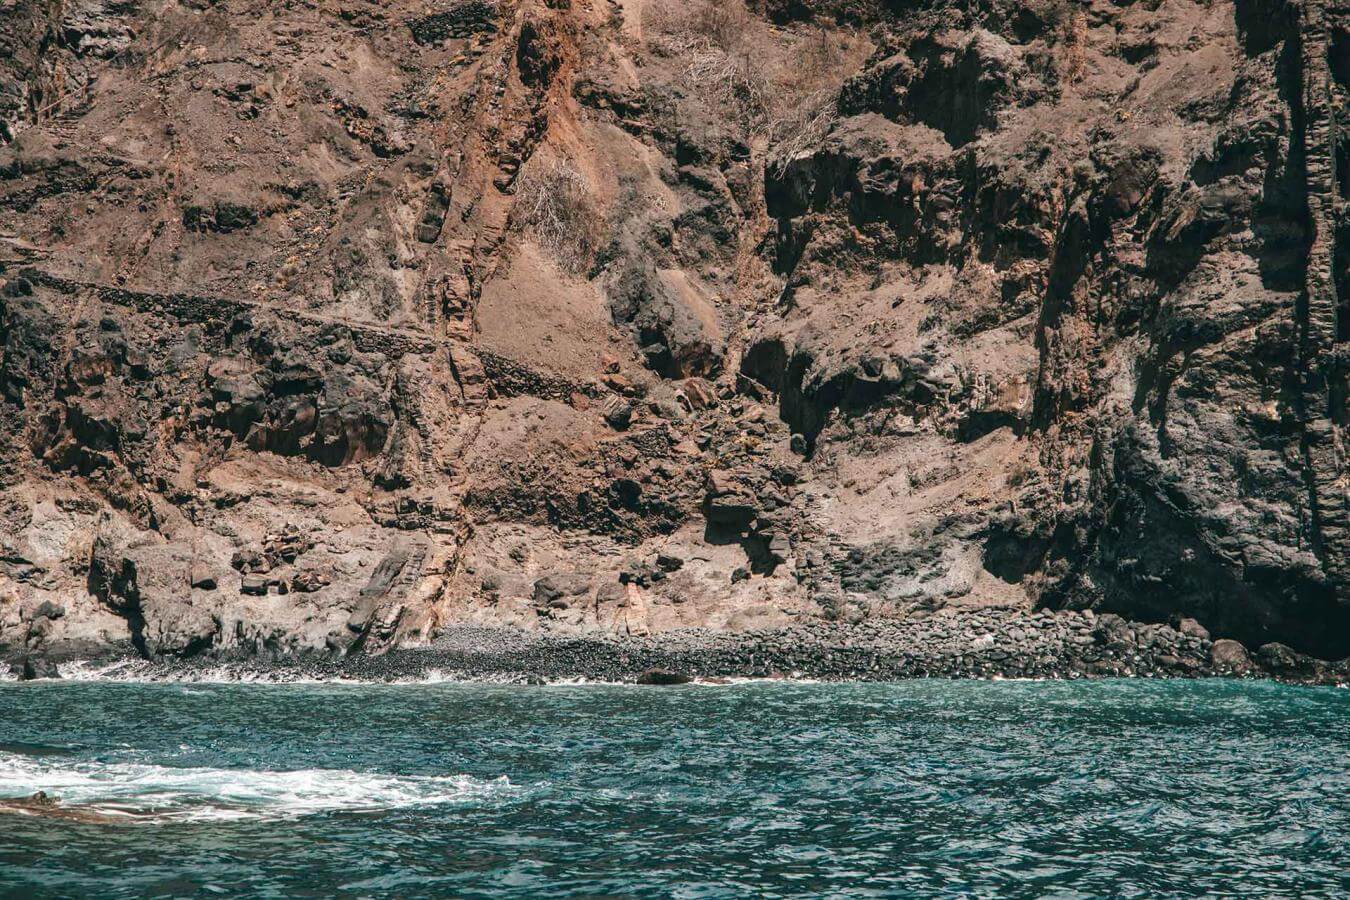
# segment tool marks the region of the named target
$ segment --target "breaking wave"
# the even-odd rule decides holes
[[[148,764],[60,760],[59,764],[44,756],[0,752],[0,798],[23,798],[40,790],[60,798],[62,806],[102,814],[140,816],[153,820],[178,821],[292,817],[331,812],[370,812],[451,804],[468,804],[511,796],[517,790],[505,776],[484,780],[465,775],[409,776],[331,769],[276,771],[212,768],[179,768]]]

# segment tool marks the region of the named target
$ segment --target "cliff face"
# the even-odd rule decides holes
[[[1192,615],[1217,635],[1337,656],[1350,653],[1350,538],[1341,445],[1347,403],[1340,298],[1350,295],[1350,6],[1302,2],[801,2],[770,0],[754,7],[655,0],[447,0],[442,3],[206,0],[9,0],[0,5],[0,485],[0,650],[70,654],[128,641],[146,655],[367,650],[425,642],[455,623],[636,635],[689,626],[742,630],[798,622],[920,617],[941,606],[1089,607],[1152,621]]]

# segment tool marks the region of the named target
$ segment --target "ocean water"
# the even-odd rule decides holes
[[[1350,890],[1350,690],[1217,681],[954,682],[937,680],[885,685],[763,683],[669,688],[620,686],[302,685],[63,683],[0,684],[0,798],[45,790],[108,819],[97,823],[0,814],[0,896],[716,897],[917,896],[1343,895]]]

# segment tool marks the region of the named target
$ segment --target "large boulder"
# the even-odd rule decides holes
[[[1296,680],[1309,679],[1317,679],[1326,666],[1322,661],[1297,651],[1287,645],[1275,641],[1261,646],[1257,651],[1257,657],[1262,666],[1275,675]]]
[[[1246,649],[1240,642],[1229,639],[1221,639],[1214,642],[1210,651],[1212,667],[1220,673],[1239,675],[1247,674],[1252,671],[1254,667],[1251,659]]]
[[[60,676],[56,663],[49,658],[29,655],[25,657],[19,669],[19,679],[25,681],[43,679],[56,679]]]
[[[588,576],[578,573],[552,573],[536,581],[534,585],[533,600],[541,612],[553,609],[566,609],[571,607],[574,598],[586,594],[590,589],[593,580]]]
[[[658,270],[648,259],[634,255],[621,263],[609,282],[608,291],[610,310],[615,323],[631,329],[649,367],[668,378],[714,375],[721,367],[725,344],[713,301],[680,270]]]

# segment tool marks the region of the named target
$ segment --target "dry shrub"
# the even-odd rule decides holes
[[[761,128],[766,120],[770,89],[754,39],[758,23],[741,0],[696,0],[690,4],[681,2],[649,7],[644,19],[644,28],[654,49],[663,55],[683,62],[685,80],[693,93],[710,99],[732,119],[751,131]]]
[[[851,34],[818,27],[799,38],[793,46],[790,66],[776,79],[775,104],[769,133],[774,147],[775,165],[780,167],[796,155],[819,143],[838,118],[837,98],[844,76],[861,58],[860,49],[866,45]]]
[[[697,94],[710,99],[752,132],[761,129],[767,119],[770,91],[770,86],[756,60],[749,53],[728,53],[715,48],[699,48],[690,53],[685,72],[688,83]]]
[[[742,0],[703,0],[692,5],[687,23],[691,32],[706,39],[714,46],[727,52],[735,52],[741,50],[755,22]]]
[[[1083,4],[1077,0],[1047,0],[1038,12],[1049,27],[1050,39],[1058,49],[1056,64],[1059,76],[1069,82],[1077,81],[1082,75],[1085,67],[1085,51],[1087,40],[1087,17]]]
[[[1043,477],[1044,471],[1037,456],[1023,455],[1012,462],[1007,471],[1005,478],[1007,485],[1015,487],[1033,483]]]
[[[848,48],[851,35],[821,26],[816,26],[797,38],[791,48],[792,57],[789,65],[780,79],[788,90],[798,94],[812,92],[825,83],[837,82],[843,69],[848,65]]]
[[[729,52],[740,50],[756,21],[741,0],[692,0],[670,0],[645,7],[643,15],[643,29],[661,50],[667,52],[680,52],[695,44],[704,44]]]
[[[670,0],[649,6],[643,22],[649,43],[657,53],[680,62],[690,93],[710,99],[750,135],[763,135],[788,149],[803,147],[823,135],[836,118],[835,97],[847,73],[857,67],[867,54],[870,43],[857,34],[822,25],[803,29],[784,44],[782,37],[749,11],[744,0]]]
[[[527,168],[518,181],[512,216],[516,225],[529,230],[541,246],[550,253],[563,269],[576,275],[589,269],[601,238],[602,226],[585,177],[566,161],[556,159],[545,163],[538,163]]]
[[[774,119],[770,133],[773,149],[772,166],[780,175],[788,162],[802,153],[818,145],[838,119],[837,90],[822,89],[801,99]]]

